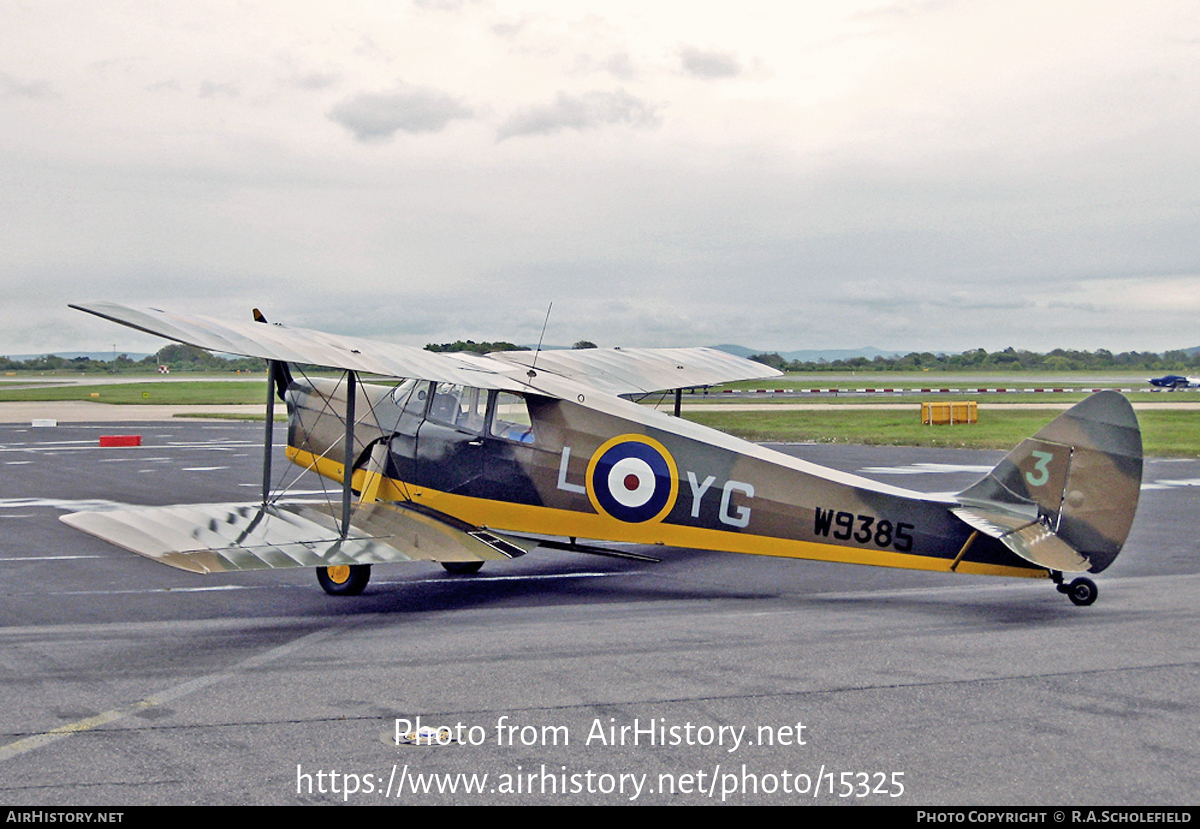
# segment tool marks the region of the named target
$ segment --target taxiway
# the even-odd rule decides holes
[[[10,805],[265,804],[785,803],[947,805],[1192,804],[1200,787],[1200,651],[1196,644],[1200,566],[1195,537],[1200,461],[1148,460],[1138,518],[1125,552],[1101,578],[1097,604],[1077,609],[1046,581],[954,576],[681,550],[659,551],[660,564],[541,551],[464,579],[423,564],[381,567],[358,599],[325,596],[308,570],[193,576],[113,548],[60,524],[58,514],[99,502],[146,504],[254,499],[259,486],[261,425],[174,420],[125,425],[144,438],[139,448],[99,449],[96,437],[113,425],[0,426],[0,675],[0,798]],[[785,446],[809,460],[924,491],[955,491],[972,482],[1003,453],[875,447]],[[432,746],[394,745],[396,719],[463,726],[479,739]],[[640,742],[587,739],[610,727],[642,728]],[[665,745],[648,737],[656,727],[697,738]],[[699,736],[743,733],[737,747]]]

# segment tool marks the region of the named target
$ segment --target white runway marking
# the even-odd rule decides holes
[[[202,587],[186,587],[144,588],[120,590],[104,590],[62,591],[49,593],[46,595],[73,596],[134,595],[176,593],[220,592],[250,590],[274,589],[280,587],[289,588],[293,585],[245,585],[228,584]],[[311,589],[307,586],[303,589]]]
[[[114,709],[92,717],[77,721],[53,730],[21,739],[0,748],[0,762],[15,757],[72,735],[88,731],[102,725],[123,719],[140,712],[192,694],[287,655],[308,645],[322,641],[343,630],[348,625],[344,623],[319,630],[235,664],[227,670],[202,676],[147,697],[125,707]]]
[[[1200,486],[1200,478],[1193,478],[1191,479],[1161,479],[1150,482],[1144,482],[1141,486],[1141,490],[1161,490]]]
[[[593,572],[546,574],[519,574],[500,576],[486,576],[456,577],[445,574],[433,578],[400,580],[372,580],[372,586],[392,585],[397,586],[434,584],[439,585],[455,584],[466,585],[481,583],[513,581],[532,581],[598,578],[638,575],[643,571],[626,571],[622,572]],[[135,589],[113,590],[62,591],[47,593],[53,596],[90,596],[164,594],[290,589],[313,590],[310,585],[299,586],[282,583],[266,585],[245,585],[233,584],[193,587],[142,588]],[[98,556],[80,556],[77,558],[102,558]]]
[[[76,499],[28,498],[9,498],[0,500],[0,509],[24,508],[33,507],[49,507],[64,510],[78,511],[85,510],[107,510],[128,508],[130,505],[118,502],[100,499]]]
[[[43,561],[70,561],[84,559],[102,559],[106,556],[90,555],[64,555],[62,556],[41,556],[19,557],[8,557],[0,558],[0,562],[20,562]]]
[[[992,470],[993,466],[931,463],[916,463],[907,465],[895,466],[865,467],[858,471],[865,474],[887,474],[902,475],[935,474],[974,473],[984,474]]]

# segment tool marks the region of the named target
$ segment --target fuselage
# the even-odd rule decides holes
[[[423,381],[406,381],[396,387],[361,385],[356,397],[355,456],[350,461],[354,490],[361,492],[374,472],[382,476],[369,489],[375,499],[410,503],[494,531],[727,551],[919,569],[1043,577],[1047,570],[1027,562],[990,537],[980,536],[949,510],[954,503],[820,467],[618,398],[589,398],[489,390]],[[345,472],[345,385],[332,380],[310,380],[290,387],[288,458],[340,483]]]

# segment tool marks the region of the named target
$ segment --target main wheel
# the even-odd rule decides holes
[[[1073,604],[1080,606],[1087,606],[1092,604],[1096,600],[1098,593],[1098,589],[1095,583],[1087,578],[1081,577],[1074,580],[1070,583],[1068,595]]]
[[[471,562],[441,562],[441,566],[449,573],[455,575],[469,575],[479,572],[483,565],[483,561],[473,561]]]
[[[352,596],[361,594],[369,582],[370,576],[370,565],[335,565],[337,566],[317,568],[317,579],[321,587],[330,595]]]

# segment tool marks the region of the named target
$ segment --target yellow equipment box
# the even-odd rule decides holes
[[[921,413],[922,423],[926,425],[951,425],[978,422],[977,401],[954,401],[952,402],[922,402],[921,407]]]

